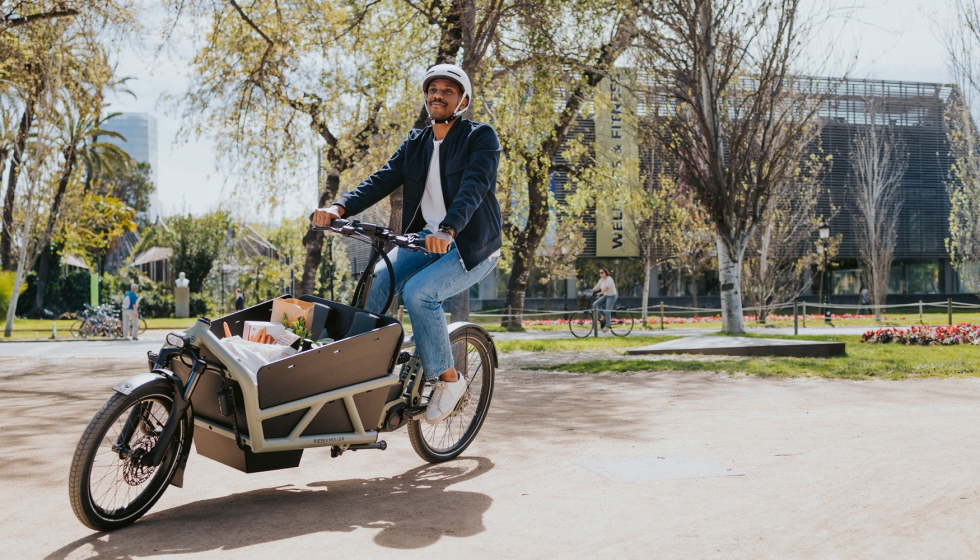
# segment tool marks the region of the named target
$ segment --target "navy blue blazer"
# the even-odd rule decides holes
[[[453,125],[441,144],[440,157],[440,174],[443,197],[447,204],[447,215],[441,223],[452,227],[456,234],[455,241],[465,267],[468,271],[501,248],[502,242],[502,222],[500,208],[496,198],[495,189],[500,147],[496,133],[490,125],[459,118]],[[407,138],[383,168],[372,175],[335,203],[345,208],[345,217],[356,215],[380,201],[400,186],[405,185],[402,213],[403,233],[421,232],[425,224],[420,208],[433,149],[433,132],[431,126],[420,130],[412,130]]]

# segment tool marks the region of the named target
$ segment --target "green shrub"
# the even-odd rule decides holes
[[[192,317],[213,316],[210,313],[214,306],[209,298],[201,294],[191,294],[189,304],[189,315]]]
[[[90,302],[91,289],[90,286],[90,274],[87,272],[79,271],[67,275],[61,283],[60,297],[62,311],[71,312],[77,312],[84,308],[84,305]]]
[[[158,318],[174,317],[175,304],[173,295],[163,294],[153,291],[145,291],[141,294],[143,298],[140,302],[140,313],[141,317]]]
[[[15,279],[15,272],[11,271],[0,272],[0,312],[4,318],[8,311],[10,301],[13,295]],[[21,287],[21,295],[27,288],[26,282],[24,282]]]

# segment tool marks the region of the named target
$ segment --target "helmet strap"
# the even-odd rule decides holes
[[[428,103],[427,98],[424,98],[424,105],[429,116],[431,122],[437,124],[445,124],[451,122],[460,116],[461,114],[460,108],[464,99],[469,99],[465,96],[461,98],[453,112],[450,116],[444,119],[434,119],[429,111]]]

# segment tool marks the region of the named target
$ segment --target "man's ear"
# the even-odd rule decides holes
[[[470,103],[470,98],[471,97],[467,96],[464,98],[464,102],[463,104],[460,108],[460,110],[464,110],[469,107]]]

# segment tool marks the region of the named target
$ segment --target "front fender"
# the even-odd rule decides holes
[[[117,392],[124,395],[129,395],[138,388],[144,385],[163,379],[172,382],[173,378],[173,374],[165,370],[160,369],[156,369],[151,372],[140,373],[129,378],[113,386],[112,389]]]
[[[450,335],[456,331],[459,330],[469,329],[478,331],[481,335],[485,336],[490,343],[490,354],[494,368],[499,367],[498,361],[497,350],[491,334],[483,327],[475,323],[463,321],[448,324],[448,330]]]

